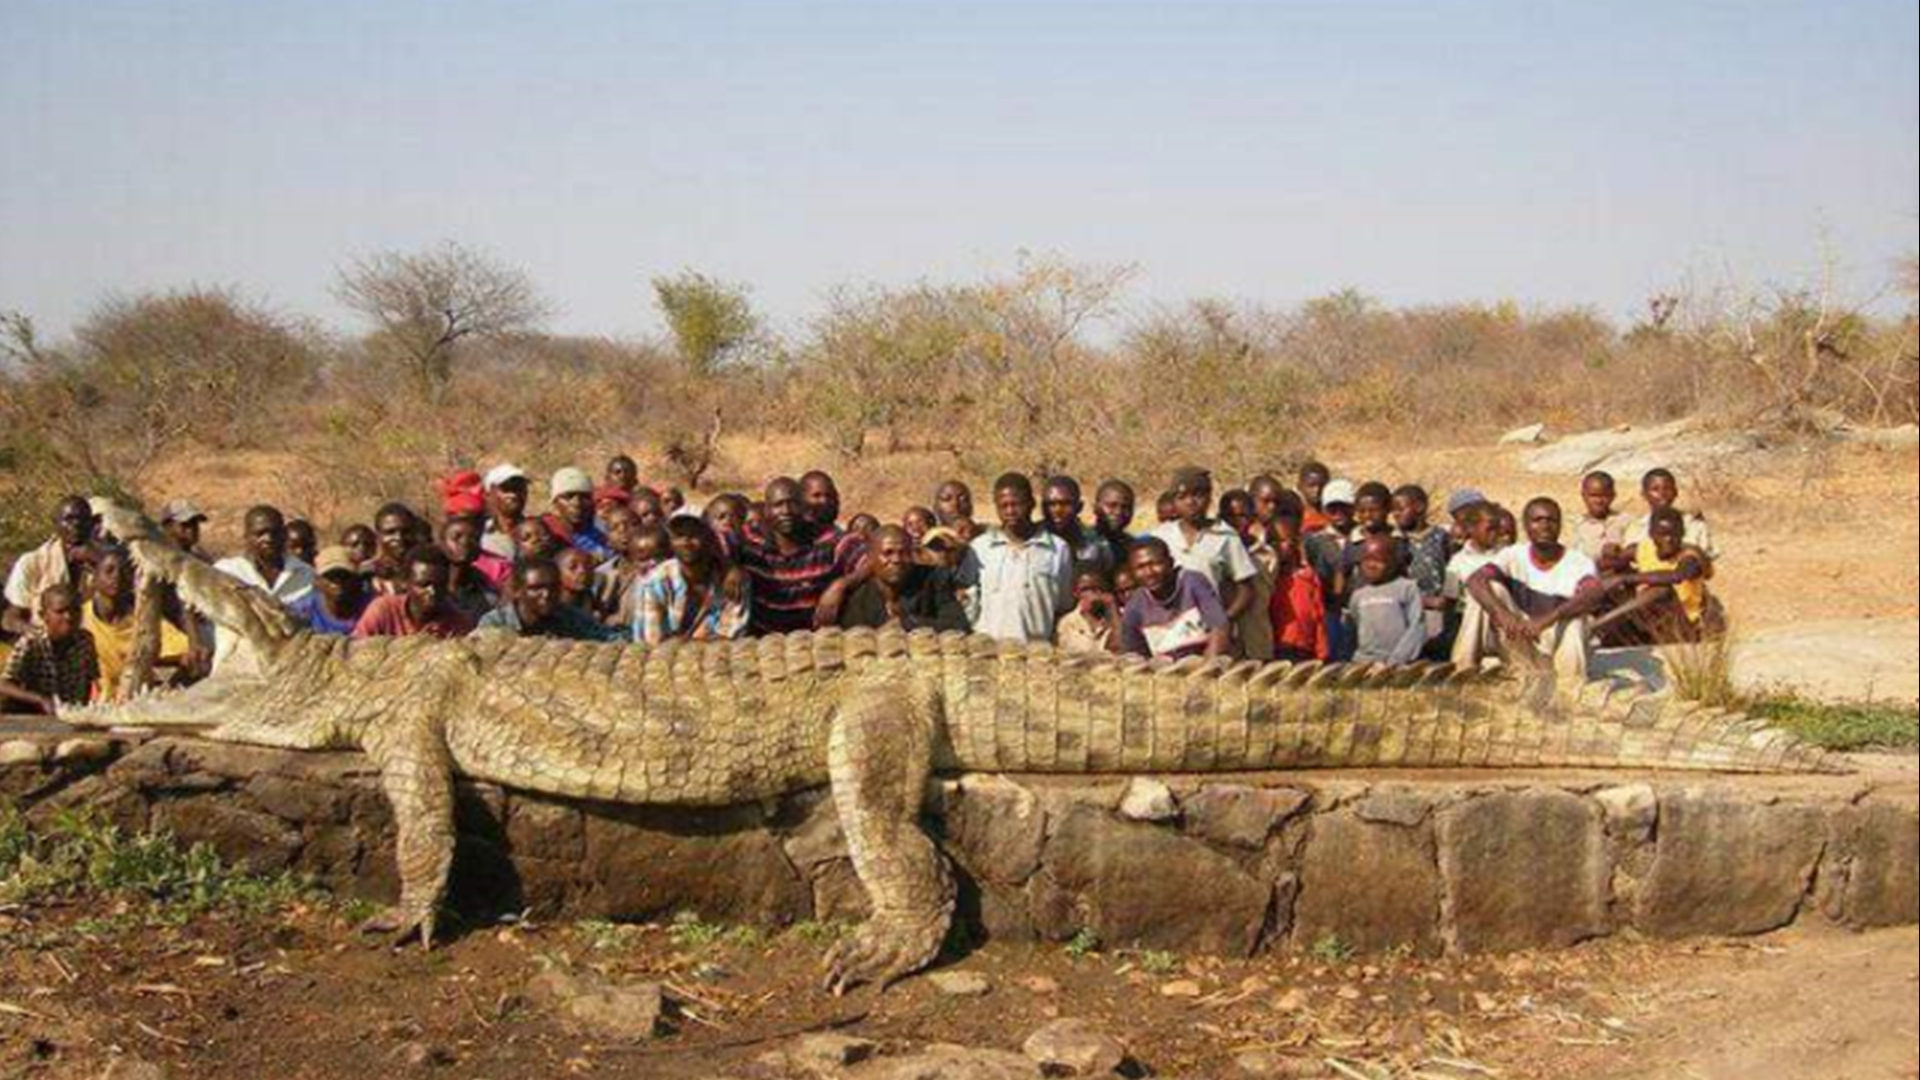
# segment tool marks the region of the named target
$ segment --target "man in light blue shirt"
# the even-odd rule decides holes
[[[1058,619],[1073,607],[1073,557],[1064,541],[1040,528],[1034,519],[1036,500],[1032,482],[1020,474],[1008,474],[996,482],[993,495],[1001,527],[975,539],[960,569],[959,584],[972,593],[968,611],[975,632],[1009,642],[1052,642]]]

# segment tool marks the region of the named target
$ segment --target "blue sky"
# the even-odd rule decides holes
[[[235,285],[280,307],[350,326],[328,292],[338,266],[355,255],[458,239],[524,267],[558,306],[557,329],[622,335],[653,329],[647,279],[688,266],[748,283],[781,325],[797,328],[835,284],[965,278],[1011,267],[1022,248],[1143,268],[1132,298],[1141,305],[1207,295],[1284,304],[1352,285],[1398,303],[1511,298],[1534,304],[1586,304],[1625,318],[1649,292],[1688,279],[1755,286],[1804,282],[1829,254],[1856,298],[1882,290],[1920,227],[1920,6],[1911,1],[1271,0],[966,0],[699,0],[383,0],[0,0],[0,308],[24,310],[59,332],[104,294],[196,284]]]

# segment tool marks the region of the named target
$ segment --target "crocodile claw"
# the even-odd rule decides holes
[[[415,913],[404,907],[393,907],[365,922],[360,928],[360,933],[371,936],[386,936],[390,947],[399,948],[417,937],[424,950],[432,951],[437,920],[433,911]]]
[[[836,945],[828,955],[825,988],[838,998],[861,986],[874,985],[883,991],[893,984],[925,968],[938,956],[947,932],[946,919],[931,920],[876,919]]]

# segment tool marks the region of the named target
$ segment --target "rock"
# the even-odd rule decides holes
[[[1247,873],[1233,860],[1186,836],[1160,828],[1117,821],[1097,809],[1083,808],[1072,811],[1058,827],[1048,849],[1047,868],[1035,882],[1049,887],[1036,894],[1034,907],[1037,930],[1061,941],[1089,929],[1109,948],[1140,948],[1244,957],[1255,951],[1272,905],[1273,887]],[[1204,889],[1205,903],[1196,902],[1196,889]]]
[[[788,857],[802,872],[811,874],[824,865],[848,860],[850,855],[843,827],[837,810],[828,792],[806,794],[797,801],[803,815],[798,823],[784,838],[783,845]]]
[[[718,922],[777,923],[811,915],[813,891],[788,860],[778,840],[765,827],[757,805],[716,811],[689,812],[654,806],[602,806],[585,819],[585,860],[580,870],[588,880],[579,915],[636,920],[668,917],[691,910]]]
[[[77,738],[60,741],[53,749],[51,760],[58,763],[93,763],[110,760],[115,756],[115,749],[111,743],[105,740],[90,738]]]
[[[1364,821],[1414,828],[1424,824],[1432,814],[1434,807],[1431,797],[1409,785],[1391,784],[1381,786],[1369,792],[1354,804],[1355,813]]]
[[[1878,428],[1863,428],[1843,427],[1833,433],[1843,441],[1884,450],[1909,449],[1920,445],[1920,425],[1907,424],[1901,426]]]
[[[254,874],[274,874],[290,869],[299,855],[303,842],[300,833],[278,818],[210,799],[161,801],[153,808],[153,828],[171,832],[183,846],[208,844],[226,864]]]
[[[269,774],[257,777],[249,781],[243,790],[263,811],[287,821],[304,824],[346,824],[351,813],[351,793],[342,789]]]
[[[1650,428],[1627,428],[1572,435],[1524,454],[1523,466],[1535,474],[1577,477],[1596,469],[1605,469],[1620,477],[1637,479],[1654,466],[1685,470],[1710,463],[1736,462],[1765,448],[1765,441],[1756,433],[1714,429],[1692,418]]]
[[[517,858],[525,857],[564,863],[576,862],[586,856],[585,819],[579,809],[562,803],[515,793],[508,806],[505,825],[505,838],[508,851]]]
[[[1643,933],[1662,938],[1751,935],[1776,930],[1792,922],[1809,895],[1827,835],[1820,812],[1810,807],[1785,805],[1771,806],[1741,799],[1736,789],[1708,788],[1672,792],[1663,797],[1654,864],[1637,901],[1636,921]]]
[[[1535,948],[1568,947],[1609,932],[1608,908],[1612,875],[1602,810],[1587,800],[1562,791],[1540,790],[1487,796],[1452,807],[1438,818],[1438,849],[1449,919],[1445,932],[1450,947],[1461,952],[1509,952]]]
[[[1356,813],[1344,812],[1317,816],[1301,869],[1299,896],[1295,906],[1294,946],[1303,950],[1333,939],[1364,952],[1382,952],[1407,946],[1422,954],[1434,954],[1439,946],[1440,881],[1431,834],[1426,830],[1368,822]]]
[[[981,973],[960,971],[956,972],[938,972],[928,977],[928,982],[943,994],[950,997],[965,998],[983,997],[991,993],[993,988],[991,980]]]
[[[1535,445],[1545,442],[1547,427],[1543,422],[1508,431],[1500,439],[1498,444],[1507,446],[1516,445]]]
[[[1129,783],[1120,805],[1121,816],[1133,821],[1149,823],[1160,823],[1176,820],[1180,815],[1179,806],[1170,788],[1162,782],[1146,778],[1135,778]]]
[[[1047,818],[1037,798],[1025,788],[1002,776],[977,776],[961,779],[948,803],[944,829],[955,859],[978,879],[988,884],[1014,888],[1024,886],[1039,868],[1045,844]]]
[[[1881,700],[1911,705],[1920,699],[1920,621],[1907,616],[1885,618],[1799,622],[1742,636],[1733,648],[1732,671],[1734,682],[1743,692],[1762,693],[1784,688],[1817,699],[1831,701]]]
[[[136,1058],[122,1057],[110,1062],[100,1080],[170,1080],[171,1073],[163,1066]]]
[[[1319,1060],[1300,1057],[1291,1057],[1267,1051],[1251,1051],[1238,1055],[1234,1060],[1235,1076],[1261,1080],[1315,1080],[1333,1075],[1332,1070]]]
[[[27,740],[15,740],[0,744],[0,767],[37,766],[47,761],[48,750],[44,744]]]
[[[1652,839],[1658,820],[1658,800],[1656,792],[1650,785],[1642,783],[1608,788],[1597,792],[1594,796],[1605,812],[1609,834],[1629,844],[1636,845],[1645,843]]]
[[[419,1070],[435,1068],[455,1064],[456,1058],[452,1053],[443,1047],[421,1042],[414,1042],[401,1047],[400,1058],[412,1069]]]
[[[1058,1077],[1089,1077],[1108,1076],[1116,1073],[1127,1060],[1127,1052],[1123,1045],[1084,1020],[1064,1019],[1052,1023],[1034,1033],[1024,1044],[1023,1051],[1027,1057],[1039,1064],[1046,1075]]]
[[[1840,823],[1842,839],[1837,852],[1829,856],[1829,865],[1835,867],[1832,875],[1840,880],[1834,916],[1856,930],[1912,924],[1920,913],[1920,816],[1912,808],[1885,803],[1870,803],[1852,810]]]
[[[1044,1074],[1038,1066],[1023,1056],[996,1051],[974,1050],[951,1046],[936,1046],[907,1057],[876,1062],[863,1067],[856,1075],[862,1080],[1042,1080]]]
[[[1029,976],[1020,980],[1019,985],[1030,993],[1041,996],[1053,995],[1060,992],[1061,986],[1056,980],[1043,976]]]
[[[1263,848],[1274,832],[1305,809],[1312,802],[1308,792],[1290,788],[1268,789],[1237,785],[1213,784],[1204,787],[1183,802],[1187,831],[1211,843],[1256,850]]]
[[[628,1042],[641,1042],[653,1039],[658,1033],[665,1002],[663,988],[657,984],[617,984],[592,972],[574,973],[556,969],[535,977],[528,985],[528,997],[536,1003],[550,1009],[569,1027],[597,1037]]]
[[[788,1060],[803,1068],[839,1069],[860,1064],[872,1058],[878,1049],[877,1044],[866,1040],[831,1034],[814,1034],[803,1038],[787,1051]]]

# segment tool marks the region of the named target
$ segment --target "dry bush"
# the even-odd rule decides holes
[[[1679,699],[1715,708],[1740,708],[1745,700],[1734,682],[1734,642],[1730,633],[1699,641],[1661,646],[1658,650],[1672,692]]]
[[[202,290],[108,299],[78,325],[70,342],[56,346],[43,342],[27,318],[8,315],[0,327],[0,443],[4,443],[15,485],[116,493],[133,490],[163,456],[189,446],[223,451],[261,445],[283,430],[289,413],[307,396],[323,363],[325,344],[310,329],[225,290]]]
[[[1828,288],[1760,295],[1697,289],[1654,298],[1641,322],[1622,331],[1586,309],[1530,310],[1508,303],[1394,309],[1351,290],[1283,309],[1207,301],[1128,315],[1124,302],[1131,271],[1026,257],[1014,273],[966,283],[839,291],[796,341],[776,341],[752,311],[745,288],[686,273],[656,291],[677,334],[670,346],[538,334],[546,304],[521,272],[451,244],[421,254],[377,256],[347,269],[339,295],[369,320],[366,337],[334,343],[228,292],[195,291],[107,303],[57,347],[40,341],[23,318],[0,325],[0,485],[40,499],[65,488],[136,491],[156,461],[192,451],[271,445],[297,456],[277,495],[326,521],[392,497],[432,505],[435,481],[452,470],[512,460],[538,474],[565,462],[593,467],[616,450],[634,454],[657,476],[693,489],[729,473],[722,438],[805,434],[872,470],[894,453],[949,455],[962,472],[1152,476],[1185,459],[1240,476],[1290,467],[1321,436],[1380,431],[1389,442],[1458,444],[1532,421],[1570,430],[1699,415],[1794,432],[1920,420],[1914,312],[1894,321],[1847,309]],[[1901,286],[1915,297],[1911,259]]]

